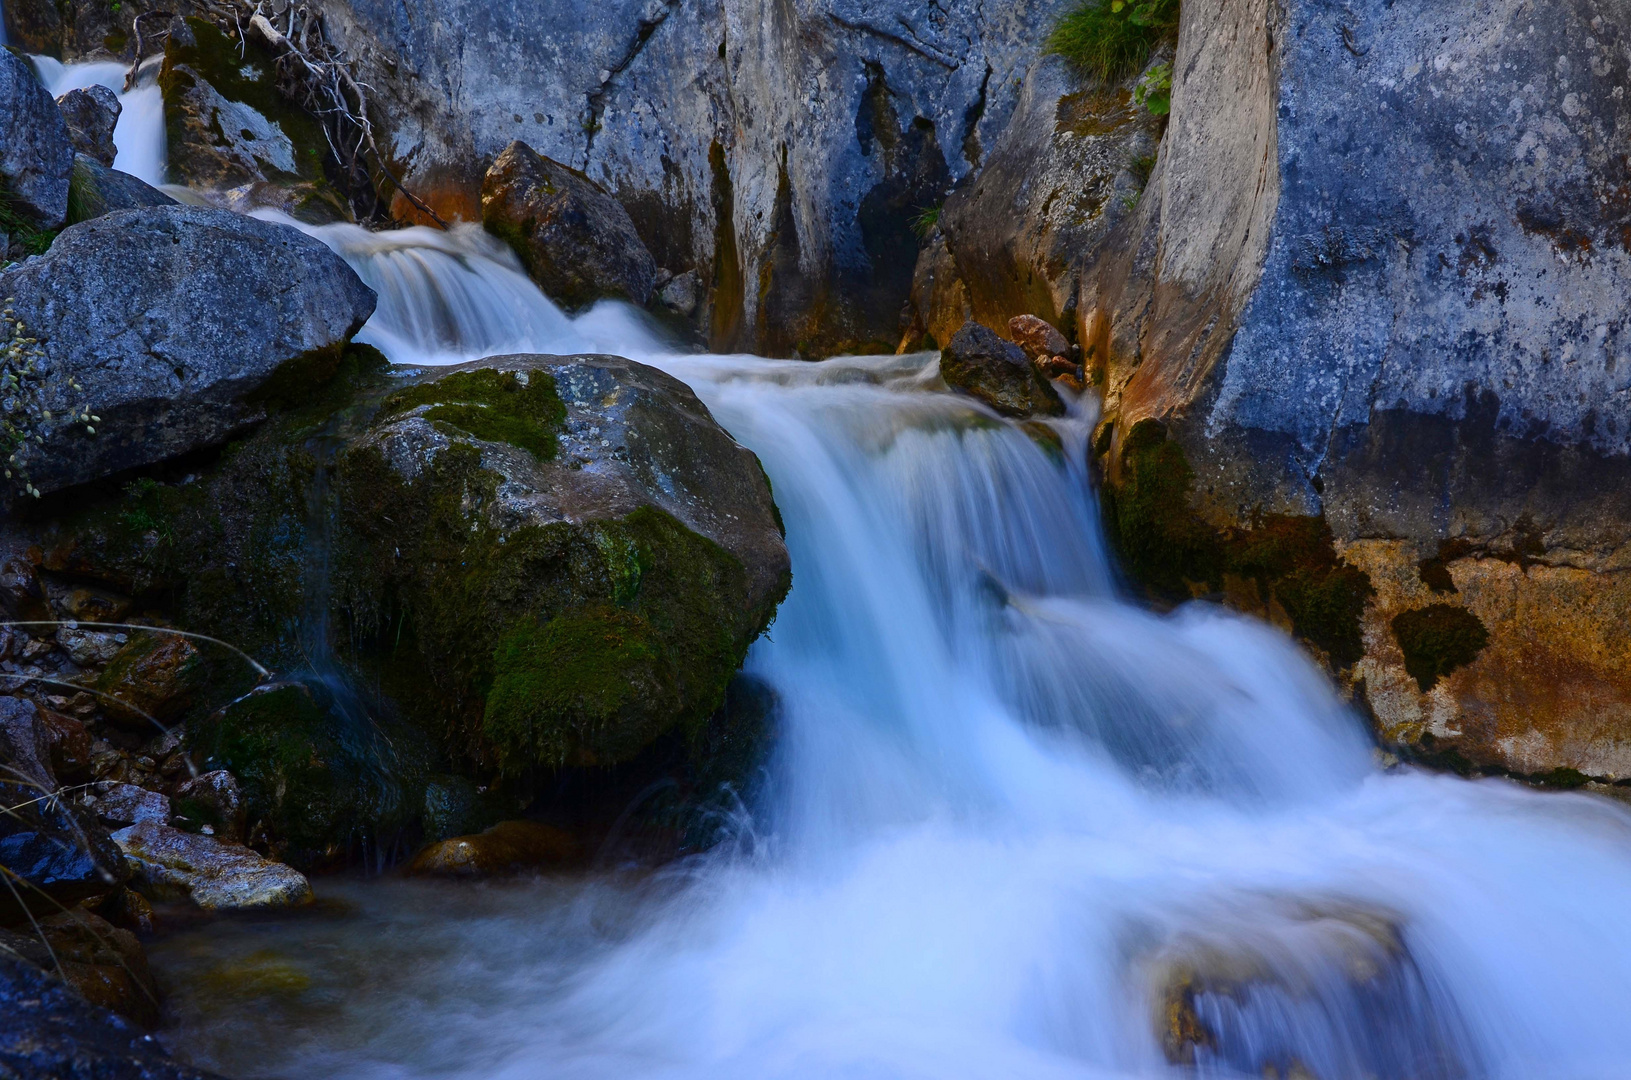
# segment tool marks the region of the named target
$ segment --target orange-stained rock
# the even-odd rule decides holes
[[[129,641],[111,660],[94,685],[96,690],[132,707],[124,710],[108,702],[108,716],[116,722],[137,731],[152,732],[152,722],[143,713],[163,722],[173,718],[189,704],[202,674],[202,664],[198,650],[187,638],[157,631],[133,634]]]
[[[1054,356],[1069,353],[1070,346],[1062,333],[1048,322],[1034,315],[1024,314],[1009,319],[1007,323],[1011,339],[1034,361],[1042,362]]]
[[[479,834],[457,837],[426,846],[416,855],[408,869],[409,875],[463,877],[485,876],[562,866],[574,862],[579,856],[578,844],[570,834],[559,828],[531,821],[504,821]]]

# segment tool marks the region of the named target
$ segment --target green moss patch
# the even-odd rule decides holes
[[[527,450],[541,461],[551,460],[556,454],[558,437],[567,415],[551,375],[534,371],[524,383],[516,373],[482,369],[474,371],[458,372],[399,391],[385,400],[384,413],[395,413],[426,405],[432,406],[424,415],[429,421],[485,441],[502,442]]]
[[[1364,654],[1359,622],[1373,589],[1367,574],[1336,556],[1330,529],[1323,518],[1265,514],[1246,527],[1220,530],[1200,517],[1190,504],[1195,476],[1182,450],[1157,420],[1139,421],[1128,433],[1121,452],[1121,484],[1104,492],[1104,508],[1112,537],[1126,570],[1158,599],[1177,603],[1201,593],[1222,591],[1229,576],[1254,581],[1265,602],[1277,602],[1286,613],[1296,634],[1325,652],[1335,666],[1350,666]]]
[[[1414,678],[1423,694],[1428,692],[1439,678],[1473,661],[1489,642],[1489,632],[1480,619],[1467,608],[1437,602],[1424,608],[1403,612],[1392,619],[1392,629],[1405,658],[1405,671]]]

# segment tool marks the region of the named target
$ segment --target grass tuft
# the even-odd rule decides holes
[[[1062,18],[1049,37],[1046,51],[1062,56],[1082,73],[1104,81],[1111,81],[1125,76],[1144,66],[1158,42],[1176,33],[1179,19],[1179,0],[1086,0]]]

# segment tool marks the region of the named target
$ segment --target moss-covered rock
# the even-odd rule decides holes
[[[1424,694],[1443,676],[1473,661],[1489,642],[1489,632],[1477,615],[1464,607],[1442,603],[1436,603],[1423,608],[1402,612],[1392,620],[1392,629],[1404,657],[1406,672],[1417,681]]]
[[[1281,614],[1291,630],[1324,653],[1334,667],[1348,667],[1364,654],[1359,623],[1373,589],[1365,573],[1337,555],[1329,527],[1323,518],[1289,515],[1261,515],[1244,527],[1218,527],[1201,516],[1193,506],[1194,473],[1179,443],[1169,439],[1162,424],[1148,419],[1138,422],[1122,441],[1118,478],[1105,491],[1104,504],[1112,539],[1129,573],[1159,600],[1176,602],[1209,593],[1223,594],[1245,608],[1273,616]]]

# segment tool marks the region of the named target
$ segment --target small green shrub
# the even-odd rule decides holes
[[[1173,69],[1171,63],[1163,63],[1150,68],[1140,80],[1134,91],[1134,98],[1137,103],[1145,107],[1152,115],[1165,116],[1170,112]]]
[[[1087,0],[1062,18],[1048,39],[1047,50],[1063,57],[1084,74],[1107,81],[1122,77],[1141,67],[1161,40],[1176,33],[1179,17],[1179,0]]]

